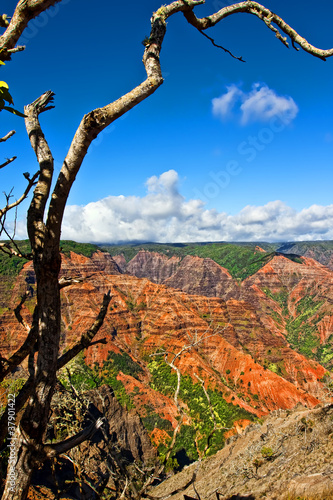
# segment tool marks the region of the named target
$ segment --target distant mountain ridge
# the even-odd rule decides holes
[[[333,241],[316,241],[314,242],[304,242],[274,243],[260,242],[244,243],[240,242],[230,243],[223,242],[213,243],[185,243],[171,244],[152,243],[117,245],[100,245],[101,249],[109,252],[112,256],[123,255],[125,262],[128,263],[140,250],[144,250],[165,255],[183,258],[187,255],[191,255],[206,258],[210,258],[228,270],[234,278],[242,280],[258,271],[264,265],[275,256],[281,254],[292,260],[297,260],[300,256],[310,257],[333,270]]]

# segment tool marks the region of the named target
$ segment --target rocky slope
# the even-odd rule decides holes
[[[242,499],[255,500],[264,498],[268,500],[331,500],[333,496],[333,404],[310,410],[299,406],[291,412],[279,411],[273,412],[260,424],[251,424],[241,436],[233,437],[225,448],[203,462],[197,462],[165,481],[150,492],[153,497],[166,498],[168,494],[180,489],[171,498],[175,500],[183,500],[185,494],[192,498],[197,498],[197,491],[202,500],[219,500]],[[196,472],[196,481],[188,487],[186,486]]]
[[[333,270],[333,241],[314,241],[312,242],[294,242],[284,243],[279,246],[278,251],[288,254],[292,253],[300,255],[305,257],[309,257],[314,259]]]

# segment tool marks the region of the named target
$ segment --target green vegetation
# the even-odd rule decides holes
[[[320,340],[318,335],[317,326],[318,322],[323,318],[317,312],[323,304],[323,301],[314,301],[312,296],[309,295],[302,298],[297,305],[297,317],[287,321],[286,328],[288,333],[287,340],[290,342],[291,346],[308,358],[314,358],[320,362],[324,351],[323,349],[319,349],[320,345]],[[330,352],[325,351],[325,356],[330,358]]]
[[[235,244],[227,243],[197,243],[171,244],[145,243],[138,245],[134,244],[122,245],[103,245],[101,248],[109,252],[112,256],[116,255],[123,254],[127,262],[131,260],[140,250],[144,250],[164,254],[169,257],[176,256],[183,258],[187,255],[191,255],[211,259],[227,269],[233,277],[241,281],[247,277],[254,274],[276,255],[275,250],[278,245],[263,243],[258,243],[267,253],[255,252],[256,244],[246,243],[239,243]],[[301,259],[294,255],[289,256],[285,256],[296,262],[302,263]]]
[[[156,251],[169,257],[176,256],[183,258],[187,255],[191,255],[211,259],[227,269],[235,279],[242,280],[249,276],[254,274],[276,255],[275,250],[278,245],[263,243],[259,243],[261,247],[266,250],[266,253],[256,252],[255,249],[256,245],[250,243],[246,244],[240,243],[235,244],[229,243],[204,243],[170,244],[148,243],[137,245],[128,244],[126,245],[106,245],[100,246],[92,244],[80,243],[72,241],[61,241],[61,249],[64,254],[68,256],[71,251],[89,257],[97,250],[107,251],[113,256],[123,254],[127,262],[133,258],[139,250]],[[0,257],[0,274],[17,275],[22,268],[25,260],[4,255]],[[23,241],[16,241],[19,247],[25,254],[30,251],[28,240]],[[296,255],[285,256],[296,262],[302,262]]]
[[[313,258],[322,264],[330,266],[330,264],[333,254],[333,241],[309,241],[305,242],[286,243],[281,246],[277,251],[286,252],[294,252],[292,253]]]
[[[63,240],[65,241],[60,241],[60,244],[61,252],[68,256],[69,256],[71,251],[77,254],[82,255],[88,257],[92,257],[93,253],[102,249],[96,245],[88,243],[78,243],[74,241],[68,240]]]
[[[200,451],[203,452],[210,434],[214,427],[211,415],[209,404],[200,383],[194,383],[189,376],[182,375],[179,398],[188,408],[187,414],[191,418],[192,426],[182,426],[181,431],[177,437],[176,444],[173,454],[174,457],[183,450],[190,461],[196,460],[198,456],[195,444],[196,439]],[[253,419],[253,415],[237,406],[226,402],[221,392],[208,388],[207,391],[212,405],[217,425],[221,428],[214,433],[211,439],[208,454],[212,454],[223,447],[224,443],[224,439],[223,435],[226,427],[228,428],[232,427],[234,421],[242,418]],[[148,367],[152,375],[151,386],[154,389],[170,397],[174,395],[177,382],[177,375],[163,360],[154,360],[149,363]]]
[[[305,357],[315,359],[325,366],[330,367],[333,362],[333,334],[325,345],[320,345],[320,338],[318,332],[318,324],[321,320],[323,316],[319,311],[324,302],[316,300],[310,295],[303,297],[297,304],[296,311],[298,315],[294,318],[290,316],[288,306],[288,291],[283,291],[274,294],[268,288],[263,289],[265,294],[279,304],[281,308],[281,316],[275,311],[271,311],[271,316],[277,323],[281,324],[284,318],[286,321],[287,339],[290,343],[292,348],[304,355]],[[267,366],[272,371],[280,374],[281,367],[272,363]]]
[[[0,275],[4,275],[10,277],[16,277],[19,273],[23,267],[23,266],[27,261],[27,259],[22,258],[14,256],[10,257],[10,256],[0,251]],[[28,254],[31,250],[28,240],[23,240],[21,241],[16,241],[17,246],[23,254]]]
[[[142,368],[134,361],[132,359],[126,352],[119,353],[115,353],[112,351],[110,351],[107,357],[107,361],[103,362],[103,370],[108,370],[117,373],[121,371],[125,374],[132,376],[138,380],[138,374],[143,372]]]
[[[65,368],[61,369],[59,373],[59,379],[62,384],[67,388],[65,389],[70,389],[70,383],[74,386],[77,391],[81,393],[87,390],[93,389],[102,385],[101,380],[98,374],[97,370],[91,368],[85,364],[84,352],[82,350],[76,357],[67,364]],[[68,375],[68,370],[70,373],[70,381]]]
[[[318,348],[317,352],[318,358],[319,358],[322,365],[330,369],[332,369],[333,365],[333,333],[327,340],[327,341],[326,345],[321,344]]]
[[[4,275],[6,276],[13,277],[17,276],[22,269],[24,264],[28,261],[26,259],[14,256],[10,257],[2,252],[0,252],[0,275]],[[97,245],[82,243],[77,243],[73,241],[61,241],[60,244],[61,250],[65,255],[69,256],[71,251],[76,253],[87,257],[91,257],[93,253],[101,249]],[[14,243],[16,243],[18,247],[23,254],[30,254],[31,248],[28,240],[18,240]]]
[[[17,396],[27,380],[24,378],[8,378],[3,380],[0,384],[0,391],[1,393],[10,394],[15,394],[15,396]],[[4,406],[0,406],[0,416],[2,416],[5,410],[7,402],[6,404],[5,402]],[[3,402],[5,401],[3,397]]]
[[[91,368],[85,364],[83,351],[79,354],[67,365],[71,374],[71,382],[76,389],[80,392],[99,387],[105,384],[112,388],[117,399],[122,406],[126,406],[129,409],[134,407],[131,397],[126,392],[123,383],[117,379],[117,375],[121,371],[136,378],[138,373],[142,371],[141,367],[136,363],[132,359],[127,353],[123,352],[118,354],[110,351],[106,360],[100,368],[97,363]],[[59,376],[62,383],[68,388],[69,384],[67,370],[62,370]]]
[[[268,288],[264,288],[263,290],[266,295],[273,300],[278,303],[282,310],[282,314],[285,318],[289,316],[288,303],[288,294],[287,290],[284,290],[278,293],[272,293]],[[279,315],[274,311],[273,311],[271,315],[272,315],[273,319],[275,319],[279,322],[281,322],[281,319]]]
[[[261,454],[263,458],[268,459],[270,459],[274,454],[273,450],[269,447],[264,446],[261,450]]]
[[[172,432],[172,426],[169,420],[161,418],[156,412],[154,412],[153,408],[146,405],[145,408],[147,412],[146,416],[141,418],[142,421],[145,427],[148,431],[152,431],[156,428],[167,431],[168,432]]]

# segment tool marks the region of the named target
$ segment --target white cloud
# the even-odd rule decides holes
[[[237,101],[242,98],[243,92],[234,84],[230,85],[232,86],[227,86],[227,93],[224,94],[217,98],[212,99],[213,110],[213,114],[218,117],[222,118],[226,118],[230,115],[233,108]]]
[[[224,119],[232,116],[232,110],[236,108],[236,104],[238,104],[237,114],[239,117],[240,123],[244,125],[250,122],[268,122],[276,116],[280,117],[285,123],[290,123],[296,116],[298,112],[298,108],[292,97],[278,95],[275,90],[269,88],[266,84],[254,83],[250,92],[244,92],[234,84],[227,87],[227,92],[219,97],[212,99],[212,110],[214,115]]]
[[[291,241],[333,239],[333,205],[325,206],[313,205],[298,212],[279,200],[272,201],[262,206],[247,205],[235,216],[213,209],[207,210],[203,201],[199,199],[186,200],[179,192],[177,171],[170,170],[157,177],[150,177],[146,182],[147,194],[141,198],[136,196],[111,196],[83,206],[74,205],[66,207],[62,231],[62,239],[71,239],[82,242],[108,242],[112,243],[136,241],[170,242],[219,241]],[[26,238],[25,224],[19,222],[17,226],[17,238]]]
[[[67,206],[65,213],[62,234],[62,239],[72,239],[83,242],[108,242],[145,241],[173,242],[204,241],[253,241],[257,240],[276,241],[315,239],[333,239],[333,205],[327,206],[314,205],[297,212],[279,200],[270,202],[263,206],[246,206],[237,215],[232,215],[212,209],[206,210],[204,202],[198,199],[186,201],[178,190],[178,174],[173,169],[158,176],[153,176],[147,180],[147,193],[144,197],[128,196],[111,196],[84,206]]]

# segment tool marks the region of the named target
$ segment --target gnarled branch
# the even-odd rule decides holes
[[[30,206],[28,210],[28,217],[27,222],[29,238],[32,246],[41,245],[41,240],[45,233],[44,214],[46,204],[49,196],[53,173],[53,159],[52,154],[41,128],[39,121],[39,114],[55,106],[48,105],[53,102],[54,93],[49,90],[32,103],[24,108],[26,116],[25,121],[26,128],[29,136],[30,141],[35,153],[40,167],[40,174],[38,180]]]
[[[46,454],[48,458],[53,457],[62,453],[66,453],[73,448],[79,445],[83,442],[92,438],[95,433],[103,426],[105,422],[105,418],[100,417],[96,421],[92,423],[87,427],[75,435],[61,442],[55,444],[49,445],[44,445],[43,450]]]
[[[17,5],[14,13],[6,30],[0,38],[0,60],[4,61],[6,60],[10,60],[12,53],[26,48],[22,46],[18,47],[14,47],[30,21],[52,6],[62,0],[20,0]],[[6,27],[6,25],[2,27]]]
[[[201,19],[196,17],[192,10],[185,10],[184,14],[188,22],[201,31],[205,30],[215,25],[230,15],[237,13],[246,13],[254,15],[265,22],[266,26],[274,32],[276,37],[286,46],[289,47],[286,37],[282,36],[278,29],[271,25],[275,23],[283,33],[290,37],[293,47],[297,44],[305,51],[316,57],[325,60],[333,55],[333,48],[326,50],[318,48],[310,44],[306,39],[301,36],[289,25],[280,17],[267,8],[255,1],[245,1],[224,7],[217,12],[211,15]]]

